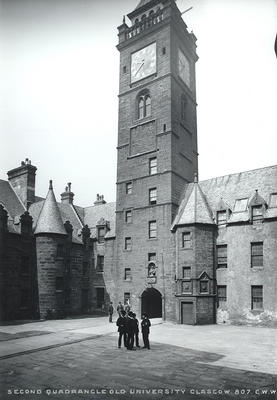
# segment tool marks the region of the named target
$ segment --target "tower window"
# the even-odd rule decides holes
[[[126,73],[127,70],[126,66],[123,66],[123,73]]]
[[[157,189],[155,188],[151,188],[153,189],[149,189],[149,204],[151,205],[155,205],[157,202]]]
[[[130,281],[132,279],[131,274],[131,268],[125,268],[124,275],[124,280],[126,280]]]
[[[149,174],[152,175],[156,174],[157,172],[157,158],[155,157],[156,158],[151,158],[149,161]]]
[[[125,250],[126,250],[130,251],[132,248],[132,246],[131,237],[126,237],[125,240],[125,248],[124,246]]]
[[[183,279],[191,279],[191,267],[183,267]]]
[[[251,243],[251,267],[262,267],[263,265],[263,242],[254,242],[256,243]]]
[[[140,95],[138,101],[138,118],[141,119],[147,117],[151,115],[151,98],[148,92],[144,94],[142,94]]]
[[[125,213],[125,222],[127,223],[131,223],[132,221],[132,210],[127,210]]]
[[[128,182],[127,184],[126,182],[126,194],[132,194],[132,189],[133,187],[132,182]]]
[[[251,309],[254,310],[262,310],[263,308],[263,286],[251,286]]]
[[[182,247],[185,249],[187,249],[191,248],[191,233],[189,232],[182,232]]]
[[[227,245],[218,245],[217,248],[217,268],[227,268]]]
[[[97,272],[103,272],[104,270],[104,256],[102,255],[97,255]]]
[[[165,55],[166,53],[166,47],[163,47],[162,50],[162,54]]]
[[[150,239],[158,237],[157,236],[157,225],[156,221],[149,221],[149,237]]]

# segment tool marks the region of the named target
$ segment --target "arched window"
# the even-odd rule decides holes
[[[149,91],[141,93],[138,97],[138,118],[141,119],[147,117],[151,115],[151,98],[149,92],[147,92]]]
[[[138,113],[139,115],[139,119],[143,118],[144,116],[144,96],[141,96],[139,99],[138,107],[139,111]]]
[[[151,99],[149,94],[145,96],[145,116],[147,116],[151,115]]]

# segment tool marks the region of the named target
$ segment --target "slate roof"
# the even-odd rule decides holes
[[[258,189],[259,196],[265,200],[268,205],[269,203],[270,193],[277,193],[277,165],[273,166],[233,174],[214,178],[198,182],[201,189],[212,213],[214,218],[215,218],[220,203],[224,203],[230,206],[231,211],[234,210],[235,200],[243,198],[248,198],[249,200],[248,204],[255,194],[255,190]],[[179,224],[179,221],[184,211],[192,192],[194,183],[191,183],[185,186],[181,199],[179,211],[173,223],[173,227]],[[238,213],[232,213],[229,222],[241,222],[249,220],[249,210]],[[277,207],[273,208],[268,208],[265,214],[265,218],[273,218],[277,217]]]
[[[25,208],[15,193],[13,189],[8,181],[0,180],[0,202],[1,202],[11,218],[22,215],[26,210]]]
[[[91,237],[96,237],[96,226],[99,220],[103,218],[110,223],[110,231],[109,229],[105,237],[106,238],[111,238],[115,237],[115,213],[116,205],[115,201],[110,203],[102,204],[84,208],[84,224],[87,224],[91,231]]]
[[[49,191],[45,200],[43,203],[41,210],[38,217],[35,230],[35,234],[48,233],[54,234],[59,234],[66,235],[66,233],[60,211],[57,203],[55,197],[52,186],[52,182],[50,181]]]
[[[206,224],[214,224],[214,222],[211,211],[203,193],[198,183],[196,182],[190,186],[188,194],[185,201],[181,205],[179,212],[175,221],[175,225],[178,224],[178,225],[199,223]]]

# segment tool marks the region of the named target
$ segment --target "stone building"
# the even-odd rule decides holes
[[[61,202],[56,201],[51,181],[46,199],[35,197],[35,168],[27,159],[20,167],[8,172],[9,182],[0,181],[0,259],[2,318],[46,317],[98,312],[105,310],[110,301],[128,303],[139,316],[146,311],[150,317],[158,317],[184,324],[238,323],[272,324],[277,322],[277,166],[268,167],[198,182],[195,64],[198,58],[196,52],[196,37],[188,31],[174,0],[141,0],[135,10],[129,13],[130,27],[124,19],[118,29],[120,60],[117,191],[116,203],[107,203],[99,194],[93,206],[84,208],[75,205],[70,183],[61,195]]]

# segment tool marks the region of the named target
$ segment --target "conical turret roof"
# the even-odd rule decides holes
[[[35,231],[35,234],[49,233],[54,234],[60,234],[65,235],[67,234],[65,229],[63,223],[61,216],[55,197],[53,190],[52,181],[50,181],[49,186],[49,190],[47,196],[45,200],[38,219]]]
[[[174,222],[173,226],[180,225],[200,223],[203,224],[215,224],[212,216],[212,212],[208,204],[199,184],[196,179],[193,184],[192,189],[189,195],[182,205],[181,203],[180,210]]]

